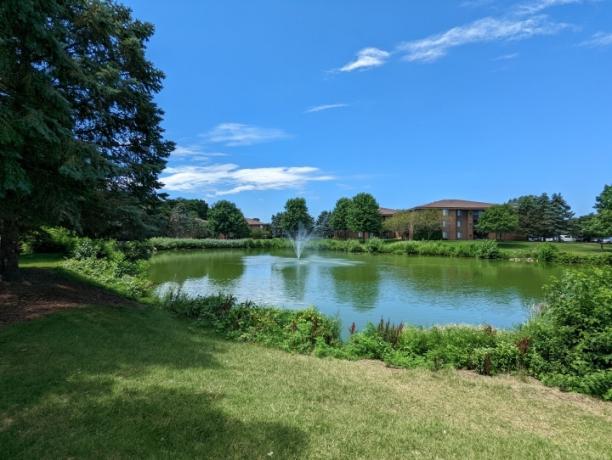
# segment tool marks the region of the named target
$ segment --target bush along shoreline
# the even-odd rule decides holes
[[[484,259],[498,259],[525,262],[557,263],[568,265],[591,265],[612,266],[612,253],[590,255],[569,253],[561,250],[549,243],[543,243],[531,249],[510,250],[501,248],[496,241],[490,240],[457,242],[452,244],[438,241],[401,241],[387,242],[378,238],[372,238],[365,241],[324,239],[312,240],[308,247],[313,250],[355,253],[388,254],[419,256],[469,257]],[[208,239],[182,239],[159,237],[148,240],[157,251],[173,250],[220,249],[291,249],[293,244],[287,239],[238,239],[230,240]]]
[[[314,308],[296,311],[256,305],[250,302],[238,302],[233,296],[222,294],[191,299],[179,291],[168,294],[162,301],[164,308],[179,316],[192,320],[205,327],[211,327],[229,339],[262,344],[297,353],[312,353],[318,356],[345,359],[378,359],[390,366],[403,368],[424,367],[435,370],[447,367],[472,370],[484,375],[515,373],[532,376],[551,386],[612,400],[612,269],[592,268],[580,273],[569,271],[546,288],[546,303],[527,323],[511,330],[496,330],[488,325],[479,327],[455,325],[426,328],[392,324],[382,320],[378,325],[368,324],[363,330],[357,331],[354,324],[349,328],[350,336],[345,342],[341,338],[341,327],[338,320],[324,315]]]

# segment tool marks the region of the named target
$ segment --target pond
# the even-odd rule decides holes
[[[171,289],[181,288],[188,296],[208,295],[222,292],[231,293],[241,300],[251,300],[259,304],[289,308],[302,308],[313,305],[326,314],[339,317],[345,330],[354,321],[359,328],[369,322],[377,322],[382,318],[416,325],[429,326],[436,324],[489,324],[498,328],[508,328],[527,320],[532,306],[543,300],[543,285],[560,272],[561,268],[533,264],[460,258],[432,257],[415,257],[400,255],[349,254],[329,252],[305,254],[302,260],[297,260],[290,251],[224,250],[167,252],[156,255],[151,262],[150,279],[157,284],[158,296]]]

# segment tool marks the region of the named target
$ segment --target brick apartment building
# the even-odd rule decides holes
[[[432,210],[440,210],[441,216],[442,238],[450,240],[471,240],[479,238],[489,238],[488,234],[478,234],[475,228],[481,213],[494,204],[481,202],[455,199],[444,199],[412,208],[413,211]]]

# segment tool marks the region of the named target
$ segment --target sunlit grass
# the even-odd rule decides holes
[[[112,458],[157,457],[180,458],[461,458],[606,458],[612,433],[612,404],[564,392],[512,377],[485,377],[451,371],[396,370],[383,367],[380,363],[340,361],[291,354],[250,344],[231,343],[160,311],[94,308],[55,314],[40,320],[16,325],[0,331],[0,456],[7,458]]]

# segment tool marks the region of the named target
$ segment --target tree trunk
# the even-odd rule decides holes
[[[19,235],[17,227],[14,222],[0,220],[0,280],[8,280],[17,278],[18,274]]]

